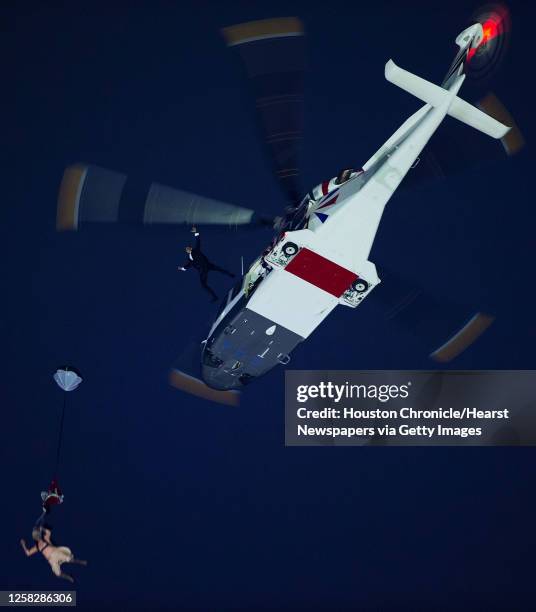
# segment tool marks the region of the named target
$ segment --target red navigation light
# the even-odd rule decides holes
[[[494,18],[490,18],[485,21],[482,25],[483,31],[483,36],[481,44],[486,44],[490,40],[496,37],[499,33],[498,22]],[[499,17],[494,15],[494,17]]]
[[[490,41],[497,37],[501,32],[501,16],[495,13],[488,18],[481,24],[483,32],[482,40],[477,47],[468,49],[467,60],[470,61],[476,53],[478,49],[485,46]]]

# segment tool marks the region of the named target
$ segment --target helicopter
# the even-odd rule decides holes
[[[487,97],[474,106],[457,95],[465,79],[468,66],[494,55],[501,44],[501,19],[489,14],[457,35],[458,52],[440,87],[397,66],[391,59],[385,66],[385,78],[424,102],[360,168],[344,168],[338,176],[323,182],[302,198],[298,180],[298,148],[300,140],[304,62],[304,26],[299,19],[292,17],[251,22],[226,28],[222,31],[228,46],[239,52],[254,90],[259,120],[275,172],[288,201],[283,215],[273,218],[243,207],[228,204],[155,183],[148,185],[142,198],[133,202],[126,175],[93,165],[75,164],[65,171],[58,200],[57,229],[70,231],[90,222],[137,222],[145,225],[172,224],[275,228],[275,236],[224,298],[207,335],[195,348],[200,371],[193,375],[180,367],[171,370],[170,381],[174,387],[223,403],[237,403],[237,392],[279,364],[288,365],[291,351],[309,336],[338,305],[356,309],[381,283],[380,274],[369,256],[385,206],[405,178],[420,162],[428,141],[447,115],[501,142],[508,155],[519,151],[523,141],[512,117],[495,96]],[[478,312],[463,320],[430,355],[439,362],[450,361],[481,335],[493,321],[493,316]],[[414,302],[418,296],[408,297],[408,287],[403,287],[402,302]],[[400,294],[392,305],[399,311]]]

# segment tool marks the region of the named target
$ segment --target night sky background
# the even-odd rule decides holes
[[[81,609],[272,610],[534,610],[534,450],[530,448],[284,448],[284,368],[276,369],[247,389],[239,408],[229,408],[184,395],[167,384],[168,369],[192,334],[201,334],[215,312],[194,273],[178,274],[189,228],[146,229],[94,226],[77,233],[55,232],[56,199],[64,167],[81,160],[276,215],[283,201],[259,142],[252,101],[241,66],[220,35],[220,27],[260,18],[298,15],[306,24],[308,53],[303,179],[305,190],[346,166],[360,166],[420,103],[383,79],[387,59],[439,83],[455,53],[454,40],[478,5],[467,2],[211,2],[3,2],[0,9],[0,53],[2,69],[1,329],[2,353],[0,449],[2,472],[0,589],[65,589],[70,585],[53,577],[44,558],[23,556],[18,538],[27,539],[40,509],[39,493],[52,478],[62,395],[50,377],[60,363],[76,364],[85,379],[80,389],[69,396],[60,478],[67,499],[53,515],[55,540],[90,562],[87,568],[72,567]],[[371,256],[419,281],[431,292],[467,302],[498,317],[488,332],[449,367],[460,369],[536,369],[533,265],[536,248],[533,186],[534,98],[534,10],[528,2],[511,2],[511,46],[491,86],[514,115],[528,143],[517,157],[472,165],[456,176],[396,194],[387,209]],[[434,369],[423,342],[384,317],[371,299],[356,310],[340,308],[292,355],[291,367],[298,369]],[[270,239],[270,232],[240,234],[209,229],[205,233],[205,251],[220,264],[239,272],[241,255],[250,262]],[[222,295],[228,279],[215,275],[211,282]],[[448,118],[440,129],[448,132],[454,121]]]

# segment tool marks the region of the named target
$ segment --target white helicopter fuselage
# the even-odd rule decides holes
[[[437,86],[398,67],[390,60],[384,70],[387,79],[420,98],[426,103],[404,123],[363,166],[362,170],[340,185],[330,190],[319,200],[309,202],[301,229],[283,232],[274,246],[250,267],[239,290],[230,293],[226,304],[214,324],[204,345],[203,377],[209,386],[221,389],[236,389],[280,363],[288,363],[290,350],[309,336],[339,304],[357,307],[380,281],[374,264],[368,260],[385,207],[431,137],[448,114],[495,138],[503,137],[508,128],[459,98],[457,94],[465,78],[461,68],[450,76],[447,87]],[[462,52],[478,42],[478,23],[458,36],[457,42]]]

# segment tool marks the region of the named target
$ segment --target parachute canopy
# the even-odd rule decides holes
[[[65,366],[58,369],[55,373],[53,377],[55,381],[62,390],[67,392],[74,390],[81,384],[82,380],[81,376],[72,368]]]

